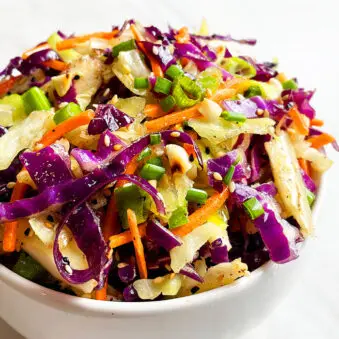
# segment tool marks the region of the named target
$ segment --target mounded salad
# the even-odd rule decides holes
[[[0,76],[0,262],[21,276],[47,287],[82,297],[111,301],[131,301],[159,300],[191,295],[229,284],[253,271],[269,260],[281,265],[297,258],[300,244],[313,230],[311,209],[317,194],[317,178],[332,165],[322,147],[330,143],[338,151],[338,145],[332,136],[321,131],[323,121],[318,119],[310,103],[314,91],[301,88],[295,78],[288,78],[276,69],[277,63],[259,61],[240,52],[242,45],[255,45],[254,39],[236,39],[228,35],[209,35],[204,22],[198,34],[191,34],[186,27],[163,32],[154,26],[145,27],[129,19],[120,27],[116,26],[110,31],[78,36],[56,32],[45,41],[11,60]]]

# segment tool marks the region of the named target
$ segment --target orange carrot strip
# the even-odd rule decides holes
[[[187,27],[183,27],[178,30],[178,34],[175,35],[175,39],[180,43],[186,43],[190,41],[190,37],[189,32]]]
[[[229,191],[226,186],[221,193],[218,192],[211,196],[202,207],[194,212],[188,217],[189,221],[188,223],[182,226],[176,228],[171,231],[178,236],[183,236],[189,233],[194,229],[205,223],[210,215],[214,213],[223,206],[229,195]],[[124,232],[114,236],[110,237],[110,247],[115,248],[126,244],[131,242],[133,237],[130,230]],[[140,237],[146,236],[146,230],[147,224],[143,223],[138,227],[139,231]]]
[[[117,29],[110,32],[99,32],[87,35],[66,39],[57,43],[56,47],[59,51],[73,48],[78,44],[85,42],[91,39],[92,38],[97,38],[102,39],[109,40],[113,38],[117,35],[118,31]]]
[[[66,70],[68,67],[68,66],[65,62],[58,60],[48,60],[44,62],[43,61],[43,65],[47,67],[51,68],[55,70],[62,71]]]
[[[80,126],[88,124],[92,119],[93,119],[94,115],[93,111],[89,110],[88,110],[76,116],[72,117],[56,126],[53,130],[47,132],[37,144],[42,144],[43,146],[47,146],[52,144],[59,139],[69,132]]]
[[[191,144],[184,143],[183,146],[183,147],[189,156],[192,155],[196,154],[195,153],[194,148],[195,147]]]
[[[107,289],[108,285],[107,278],[104,285],[105,286],[100,289],[101,290],[96,290],[95,293],[95,299],[97,300],[106,301],[107,299]]]
[[[50,48],[48,43],[42,43],[38,45],[25,51],[22,55],[22,59],[26,59],[32,54],[45,49]]]
[[[8,222],[3,226],[5,226],[3,242],[3,250],[6,252],[12,252],[15,250],[16,244],[17,232],[18,226],[18,222],[16,221],[11,221],[13,222]],[[27,185],[20,183],[17,182],[14,187],[12,193],[11,198],[11,202],[22,199],[24,197],[27,187]]]
[[[167,114],[167,113],[162,110],[160,105],[156,104],[147,104],[144,109],[144,114],[145,112],[146,117],[152,118],[156,118],[161,117]]]
[[[313,118],[310,122],[310,125],[313,126],[322,127],[324,125],[324,121],[323,120],[314,118],[314,120]]]
[[[155,76],[162,77],[164,76],[162,69],[160,65],[153,55],[149,54],[148,52],[143,45],[141,41],[145,39],[143,37],[140,33],[134,24],[132,24],[131,23],[130,28],[134,37],[137,42],[137,44],[138,46],[147,57],[150,61],[152,70]]]
[[[308,138],[306,142],[310,142],[312,147],[318,149],[326,145],[335,141],[335,138],[332,136],[326,133],[322,133],[322,134]]]
[[[201,117],[201,115],[198,110],[199,106],[199,104],[192,107],[182,111],[175,112],[153,120],[145,122],[145,125],[149,133],[150,132],[155,132],[163,130],[171,126],[176,124],[181,123],[190,119],[195,118]]]
[[[127,217],[129,226],[131,233],[134,246],[135,250],[136,259],[139,273],[141,279],[147,279],[148,274],[147,273],[147,266],[145,257],[144,248],[141,240],[141,236],[137,223],[137,219],[135,214],[133,210],[129,209],[127,209]]]
[[[289,115],[292,119],[298,132],[303,135],[307,135],[309,134],[309,130],[307,125],[304,120],[302,115],[299,112],[296,106],[294,105],[288,112]]]
[[[236,94],[236,90],[229,88],[221,88],[223,89],[219,89],[214,95],[212,95],[210,99],[216,102],[220,102],[222,100],[228,99],[232,97]]]
[[[310,170],[309,169],[309,165],[308,161],[304,160],[306,159],[300,158],[299,157],[298,161],[300,168],[302,168],[303,169],[305,173],[309,175]]]
[[[222,207],[229,196],[229,191],[226,185],[221,193],[217,192],[210,197],[202,207],[194,212],[188,217],[189,221],[187,224],[178,227],[172,230],[173,234],[183,237],[207,221],[210,216]]]
[[[16,81],[19,77],[10,77],[10,78],[1,82],[0,83],[0,96],[5,95],[14,85]]]

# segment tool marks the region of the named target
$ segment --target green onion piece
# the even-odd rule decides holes
[[[132,50],[136,49],[136,44],[134,39],[132,39],[127,41],[126,41],[119,44],[113,47],[112,52],[113,57],[117,57],[118,56],[120,52]]]
[[[173,90],[172,94],[176,101],[177,106],[182,109],[185,108],[190,107],[194,105],[203,99],[203,91],[201,87],[194,81],[188,77],[184,76],[175,79],[173,85]]]
[[[124,229],[128,228],[127,209],[132,209],[135,213],[137,218],[137,222],[140,223],[145,221],[147,217],[146,204],[145,199],[147,194],[137,186],[133,184],[127,184],[114,190],[114,196],[116,203],[119,217],[121,224]]]
[[[208,195],[206,191],[199,189],[194,188],[190,188],[187,192],[186,199],[187,201],[194,202],[201,204],[204,204],[206,201],[208,197]]]
[[[22,95],[23,100],[26,113],[26,114],[30,114],[33,111],[49,110],[51,107],[51,105],[48,99],[45,94],[40,88],[36,87],[32,87]]]
[[[174,80],[174,79],[183,75],[184,73],[184,71],[177,65],[172,65],[166,70],[165,74],[170,78]]]
[[[244,96],[247,98],[250,98],[256,96],[262,96],[262,92],[259,86],[253,85],[255,86],[249,86],[247,90],[244,92]]]
[[[186,207],[182,206],[174,210],[171,215],[168,222],[169,228],[172,229],[185,224],[189,221],[188,218],[188,212]]]
[[[170,95],[160,100],[160,105],[163,111],[165,112],[169,112],[175,106],[176,102],[173,96],[171,95]]]
[[[151,164],[148,163],[143,166],[140,172],[140,176],[145,179],[148,180],[157,180],[161,178],[161,176],[165,173],[165,169],[166,168]]]
[[[242,122],[246,121],[247,118],[246,117],[244,114],[236,112],[225,111],[221,113],[221,117],[228,121],[235,122]]]
[[[240,75],[245,77],[250,78],[254,77],[256,75],[256,71],[255,67],[248,62],[238,57],[232,57],[228,58],[225,58],[221,63],[221,65],[224,69],[232,74],[236,75]]]
[[[149,156],[152,154],[152,150],[148,147],[146,147],[139,155],[137,159],[139,161],[140,161]]]
[[[224,183],[227,185],[229,185],[233,177],[235,170],[235,166],[233,165],[231,165],[224,178],[223,179]]]
[[[47,271],[36,261],[30,256],[24,252],[22,251],[19,256],[18,260],[15,265],[14,265],[12,270],[19,275],[29,280],[34,280],[38,278]]]
[[[1,99],[0,100],[0,104],[8,105],[13,107],[14,109],[13,113],[12,114],[12,118],[13,122],[18,121],[23,119],[27,116],[25,110],[24,103],[21,95],[17,94],[12,94],[10,95],[5,96]]]
[[[209,89],[213,92],[219,87],[220,81],[216,78],[212,76],[207,76],[200,78],[198,81],[201,86],[205,89]]]
[[[149,87],[149,83],[148,79],[143,77],[138,77],[140,78],[135,78],[134,81],[134,88],[139,89],[147,89]]]
[[[296,82],[292,79],[285,81],[282,85],[284,90],[294,90],[298,89],[298,86]]]
[[[254,197],[252,197],[244,202],[243,205],[246,211],[252,220],[253,220],[264,214],[264,210],[260,202]]]
[[[170,91],[172,86],[172,82],[169,80],[165,78],[157,77],[156,80],[155,87],[154,85],[154,90],[156,93],[169,94]]]
[[[154,134],[150,134],[150,144],[153,145],[160,144],[161,142],[161,137],[160,133],[152,133]]]
[[[159,157],[155,157],[150,159],[146,162],[149,164],[151,164],[161,167],[163,167],[163,163],[161,158]]]
[[[310,206],[312,206],[315,199],[315,194],[309,190],[307,189],[306,188],[307,192],[307,199]]]
[[[56,112],[53,118],[55,123],[58,125],[64,121],[68,120],[68,119],[77,115],[82,112],[80,106],[72,102],[70,103],[69,103],[61,109]]]

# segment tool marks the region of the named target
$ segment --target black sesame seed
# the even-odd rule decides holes
[[[30,228],[27,228],[24,232],[25,236],[28,236],[30,232]]]
[[[207,147],[205,148],[205,152],[207,155],[210,154],[210,149],[211,148]]]
[[[198,292],[199,288],[199,287],[196,286],[191,289],[191,293],[194,294],[197,292]]]
[[[54,219],[52,215],[48,215],[47,218],[48,221],[50,222],[54,222]]]
[[[189,159],[190,162],[193,162],[194,161],[194,157],[193,154],[190,154]]]
[[[78,74],[74,76],[74,80],[79,80],[80,78],[80,74],[79,76]]]

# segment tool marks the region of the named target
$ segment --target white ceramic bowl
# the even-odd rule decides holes
[[[135,339],[136,337],[148,339],[195,338],[204,338],[208,335],[214,339],[238,338],[243,333],[256,326],[266,318],[285,296],[297,278],[304,263],[302,253],[300,258],[294,261],[280,266],[270,261],[255,271],[248,277],[244,277],[238,280],[233,284],[193,296],[163,301],[131,303],[98,301],[80,298],[53,291],[26,280],[0,265],[0,316],[22,335],[30,339],[101,339],[114,338]],[[314,219],[320,206],[321,194],[324,189],[323,182],[313,211]]]

